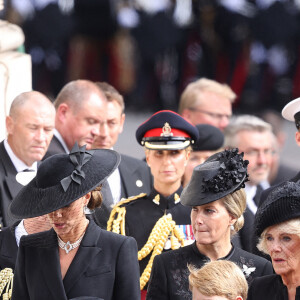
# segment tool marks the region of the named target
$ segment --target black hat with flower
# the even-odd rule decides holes
[[[238,153],[238,148],[227,150],[216,153],[210,157],[203,163],[194,168],[192,177],[189,183],[184,189],[181,195],[181,204],[188,206],[200,206],[220,199],[231,193],[244,187],[247,180],[248,182],[248,177],[247,170],[248,160],[243,160],[243,153]]]

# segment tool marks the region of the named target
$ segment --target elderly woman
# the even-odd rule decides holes
[[[256,227],[256,235],[261,237],[257,247],[263,252],[270,256],[276,274],[255,279],[250,286],[248,299],[253,300],[258,300],[262,299],[267,300],[291,300],[300,299],[300,183],[288,182],[273,189],[269,194],[266,200],[258,210],[255,223]]]
[[[154,185],[149,195],[141,194],[119,202],[112,212],[108,225],[108,230],[134,237],[137,241],[139,253],[138,258],[140,262],[141,284],[141,290],[144,290],[150,276],[154,256],[161,253],[165,249],[176,249],[184,244],[183,232],[181,235],[175,224],[181,225],[185,228],[187,233],[186,238],[191,237],[190,214],[191,209],[182,205],[180,201],[180,197],[182,190],[181,181],[190,153],[190,145],[197,140],[198,132],[196,128],[179,115],[171,111],[165,111],[156,112],[138,128],[136,134],[137,141],[145,148],[146,160],[150,168],[153,178]],[[142,292],[143,297],[146,292]]]
[[[120,158],[118,154],[111,150],[96,150],[86,151],[84,147],[80,148],[76,145],[69,154],[58,154],[47,159],[40,165],[36,177],[25,187],[21,191],[13,201],[11,207],[11,213],[18,218],[29,218],[47,214],[53,229],[49,231],[22,237],[19,249],[15,272],[12,298],[16,300],[85,299],[126,300],[131,299],[140,300],[139,283],[139,274],[136,243],[133,238],[120,236],[101,229],[94,222],[87,219],[84,212],[86,207],[92,209],[101,204],[101,197],[98,186],[112,173],[119,164]]]
[[[154,262],[147,295],[147,300],[170,300],[193,299],[188,284],[188,264],[200,268],[207,262],[222,259],[234,262],[243,270],[249,284],[255,277],[272,274],[272,264],[265,259],[247,252],[232,245],[231,240],[231,235],[238,231],[243,225],[243,215],[246,205],[246,197],[243,189],[244,183],[247,179],[247,167],[248,161],[243,160],[243,155],[238,153],[238,149],[233,149],[214,154],[205,162],[195,168],[190,183],[183,191],[181,197],[182,204],[192,207],[191,220],[195,242],[188,246],[156,256]]]
[[[193,300],[246,300],[247,298],[248,284],[242,271],[234,262],[223,260],[216,260],[218,261],[213,261],[206,264],[200,269],[189,267],[191,273],[189,276],[189,283],[193,296]]]

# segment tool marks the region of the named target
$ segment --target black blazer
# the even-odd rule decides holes
[[[0,216],[2,219],[3,226],[9,226],[13,224],[16,220],[10,215],[8,207],[15,196],[16,196],[23,186],[19,183],[16,180],[17,171],[4,147],[4,143],[3,140],[0,144]]]
[[[47,151],[42,160],[44,160],[49,157],[55,154],[57,154],[66,153],[66,152],[63,146],[54,134],[53,137],[50,143]]]
[[[32,235],[22,237],[19,249],[15,273],[12,299],[17,300],[51,300],[55,299],[64,300],[80,297],[83,299],[90,299],[87,297],[97,297],[94,299],[117,300],[140,300],[139,275],[139,270],[137,256],[137,246],[134,239],[111,233],[101,229],[92,221],[90,221],[82,242],[63,280],[61,276],[57,238],[55,231],[52,229],[48,231]]]
[[[121,181],[121,198],[127,198],[133,196],[139,195],[141,193],[145,193],[149,194],[151,190],[152,184],[152,176],[149,168],[145,162],[126,155],[121,154],[121,160],[120,164],[118,168],[119,170]],[[102,190],[103,200],[101,207],[97,208],[94,213],[93,217],[95,221],[101,228],[106,229],[108,220],[112,209],[113,201],[112,196],[110,190],[106,191]]]
[[[15,229],[19,222],[17,222],[12,226],[4,228],[0,233],[0,270],[6,268],[12,268],[14,271],[16,262],[18,248],[15,236]]]

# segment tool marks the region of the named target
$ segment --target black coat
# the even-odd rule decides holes
[[[287,287],[283,283],[281,277],[278,275],[274,274],[272,275],[266,276],[259,278],[254,279],[249,289],[247,299],[250,300],[288,300],[288,294]],[[295,300],[300,300],[300,285],[296,290],[296,295]]]
[[[151,275],[148,287],[147,300],[192,300],[192,295],[189,289],[188,277],[189,275],[188,264],[192,265],[198,268],[202,267],[205,263],[209,261],[209,258],[200,253],[195,243],[191,244],[191,245],[175,250],[164,253],[155,257]],[[238,248],[233,247],[229,254],[225,257],[223,259],[235,262],[243,271],[246,277],[249,284],[254,278],[266,275],[272,274],[273,271],[271,263],[263,258],[257,256]]]
[[[43,158],[43,160],[44,160],[49,157],[55,154],[61,154],[66,153],[66,152],[63,146],[55,135],[53,135],[53,137],[50,143],[47,151]]]
[[[118,167],[120,175],[121,181],[121,198],[128,198],[132,196],[138,195],[141,193],[145,193],[149,194],[151,190],[152,184],[152,176],[149,168],[145,162],[126,155],[121,154],[121,161],[119,167]],[[113,201],[110,193],[110,197],[107,192],[103,194],[104,196],[103,202],[101,206],[95,210],[94,217],[95,222],[102,228],[106,229],[107,225],[107,222],[111,212]]]
[[[15,229],[19,222],[18,222],[13,225],[14,226],[7,227],[0,231],[0,270],[6,268],[12,268],[14,271],[16,262],[17,256],[18,248],[15,235]]]
[[[2,219],[3,226],[9,226],[13,224],[16,220],[9,213],[8,207],[15,196],[16,196],[23,186],[19,183],[16,180],[17,171],[4,147],[4,143],[3,140],[0,144],[0,216]]]
[[[114,300],[140,300],[139,277],[136,243],[133,238],[126,237],[108,232],[99,228],[93,221],[90,221],[84,237],[74,258],[63,280],[61,276],[57,238],[56,234],[53,229],[49,231],[22,237],[19,249],[15,273],[12,299],[17,300],[51,300],[55,299],[64,300],[82,296],[84,300],[93,296],[97,299]]]

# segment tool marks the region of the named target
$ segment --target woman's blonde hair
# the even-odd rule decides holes
[[[267,227],[262,233],[258,243],[257,246],[258,249],[263,252],[269,255],[267,248],[266,241],[268,231],[272,228],[278,228],[282,233],[291,234],[295,234],[299,236],[300,238],[300,218],[295,218],[297,219],[292,219],[275,225]]]
[[[202,294],[206,296],[221,296],[225,297],[229,300],[234,300],[240,295],[243,299],[247,299],[248,285],[244,275],[241,269],[234,263],[230,261],[222,260],[218,260],[209,262],[200,269],[196,269],[195,267],[189,266],[188,267],[190,271],[189,279],[189,283],[190,289],[195,288]]]
[[[226,209],[230,215],[237,219],[233,226],[233,230],[231,230],[231,235],[233,235],[237,232],[243,227],[244,223],[244,219],[243,214],[246,208],[246,194],[243,188],[232,193],[227,195],[223,198],[222,199],[224,205]]]

